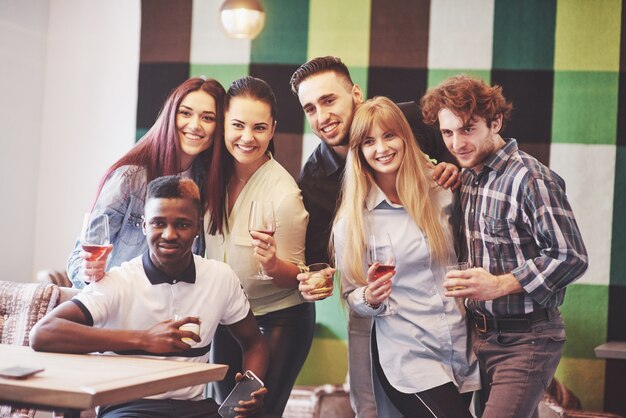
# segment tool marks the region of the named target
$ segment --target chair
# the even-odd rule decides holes
[[[72,287],[72,283],[69,279],[67,274],[65,271],[49,270],[39,270],[36,275],[38,283],[45,283],[43,284],[51,283],[55,284],[60,287]]]
[[[59,287],[53,284],[20,283],[16,282],[0,281],[0,344],[29,345],[29,333],[34,324],[55,307],[59,298]],[[29,417],[33,418],[36,410],[16,409],[6,406],[0,406],[0,417],[10,417],[14,416]]]
[[[354,418],[355,415],[351,408],[349,394],[344,385],[334,385],[328,384],[316,387],[310,386],[296,386],[292,391],[283,415],[284,418],[322,418],[326,417],[341,418]]]
[[[566,386],[554,378],[549,386],[543,399],[539,405],[539,418],[624,418],[619,415],[606,412],[596,412],[581,410],[581,405],[579,400],[574,393],[569,390]]]

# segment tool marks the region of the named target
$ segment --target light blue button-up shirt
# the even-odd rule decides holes
[[[365,287],[358,287],[345,274],[341,274],[343,295],[351,309],[361,316],[373,316],[381,365],[389,382],[399,391],[405,393],[418,393],[451,382],[456,385],[461,393],[477,390],[480,386],[478,364],[470,346],[462,303],[444,295],[443,281],[445,274],[443,266],[431,260],[427,237],[411,218],[403,206],[392,203],[375,184],[365,202],[364,215],[369,233],[390,235],[396,258],[396,273],[392,280],[393,286],[390,301],[398,313],[386,316],[376,316],[384,310],[383,305],[375,310],[364,304],[363,294]],[[436,194],[443,209],[440,220],[446,231],[450,263],[456,262],[450,223],[452,207],[452,192],[438,188]],[[345,221],[339,220],[334,231],[334,241],[340,273],[344,271],[342,263],[345,240]],[[367,262],[363,260],[364,276],[367,270]]]

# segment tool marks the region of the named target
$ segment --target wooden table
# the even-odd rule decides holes
[[[81,410],[92,408],[96,405],[124,402],[173,390],[223,379],[228,367],[223,365],[109,355],[80,355],[36,352],[29,347],[0,344],[0,368],[15,366],[40,367],[46,370],[25,380],[0,378],[0,403],[18,406],[69,412],[72,416]]]
[[[624,387],[626,387],[626,341],[612,341],[603,344],[595,348],[596,357],[606,359],[604,399],[604,408],[606,411],[626,416],[626,403],[624,395]]]

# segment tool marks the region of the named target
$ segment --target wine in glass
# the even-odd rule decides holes
[[[248,228],[249,232],[253,231],[263,233],[272,236],[274,235],[276,227],[275,222],[274,210],[272,202],[264,201],[252,201],[249,215]],[[252,279],[263,280],[270,280],[274,278],[265,274],[261,265],[259,265],[259,272],[249,277]]]
[[[97,214],[87,213],[84,217],[80,240],[83,250],[92,254],[87,261],[96,261],[103,257],[109,247],[110,241],[108,216],[104,214]]]
[[[378,261],[379,265],[374,274],[374,279],[376,280],[385,275],[395,270],[396,263],[396,259],[391,240],[389,234],[378,234],[380,235],[371,234],[368,237],[366,252],[367,250],[367,261],[369,268]],[[393,314],[397,312],[391,305],[389,299],[388,299],[383,302],[385,309],[377,316],[385,316]]]

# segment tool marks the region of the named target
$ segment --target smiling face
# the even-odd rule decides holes
[[[356,105],[362,102],[363,98],[359,86],[355,84],[351,86],[349,81],[344,77],[332,71],[327,71],[310,76],[300,83],[298,90],[298,97],[313,132],[323,141],[330,146],[348,145],[350,128],[354,114]]]
[[[259,167],[266,161],[266,151],[270,142],[273,137],[276,123],[271,114],[271,108],[269,104],[249,97],[239,96],[231,99],[228,108],[225,113],[225,142],[227,150],[234,157],[236,165]]]
[[[182,101],[178,108],[176,118],[176,125],[180,146],[182,152],[181,159],[181,167],[186,170],[191,164],[195,157],[211,146],[216,125],[216,106],[214,98],[204,91],[199,90],[188,93]]]
[[[439,112],[438,116],[440,128],[444,141],[448,149],[457,159],[461,167],[473,169],[475,172],[479,172],[483,167],[486,159],[504,144],[504,142],[498,133],[502,125],[502,120],[501,116],[496,118],[489,127],[484,117],[475,116],[465,124],[462,119],[446,107]]]
[[[404,140],[395,133],[383,127],[378,123],[374,123],[366,136],[360,144],[360,149],[364,158],[367,163],[373,170],[375,179],[379,182],[385,177],[392,178],[394,182],[404,156],[405,148]]]
[[[196,235],[199,231],[199,215],[197,207],[192,200],[183,198],[149,198],[146,202],[144,210],[144,219],[143,227],[150,252],[150,257],[154,265],[164,273],[171,277],[179,275],[187,268],[192,259],[192,246]]]

